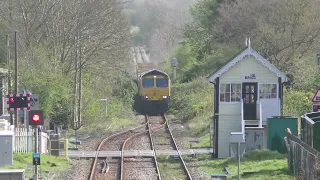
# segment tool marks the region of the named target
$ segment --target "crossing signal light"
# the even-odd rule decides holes
[[[28,107],[28,100],[27,96],[22,96],[20,97],[9,97],[9,108],[23,108]]]
[[[42,110],[30,110],[29,113],[29,125],[35,125],[35,126],[39,125],[43,125],[44,121],[43,112]]]

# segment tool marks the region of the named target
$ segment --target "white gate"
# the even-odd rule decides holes
[[[21,153],[34,152],[35,144],[34,129],[29,129],[29,133],[27,130],[27,128],[14,128],[14,146],[14,152],[17,153]],[[38,152],[44,153],[48,153],[48,142],[49,138],[47,134],[43,132],[42,131],[39,135],[39,144],[38,142],[39,147]],[[13,129],[12,127],[11,130]]]

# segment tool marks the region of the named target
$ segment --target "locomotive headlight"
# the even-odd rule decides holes
[[[166,96],[162,96],[162,98],[166,99],[168,97]]]
[[[145,96],[146,99],[148,99],[148,96]]]

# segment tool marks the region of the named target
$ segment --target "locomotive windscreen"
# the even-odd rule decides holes
[[[168,87],[168,79],[156,79],[156,87]]]
[[[153,87],[154,87],[154,79],[148,78],[144,78],[142,81],[142,85],[144,88]]]

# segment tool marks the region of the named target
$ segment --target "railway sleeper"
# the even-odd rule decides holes
[[[180,160],[180,156],[178,155],[170,155],[170,158],[177,160]]]
[[[105,171],[106,166],[106,162],[104,161],[102,161],[98,164],[101,165],[95,168],[97,169],[99,173],[104,173]]]
[[[172,143],[158,143],[155,145],[172,145]]]
[[[187,155],[187,157],[196,158],[197,156],[197,154],[195,153],[193,154]]]
[[[232,177],[230,178],[234,177],[234,174],[230,168],[226,167],[223,169]]]

